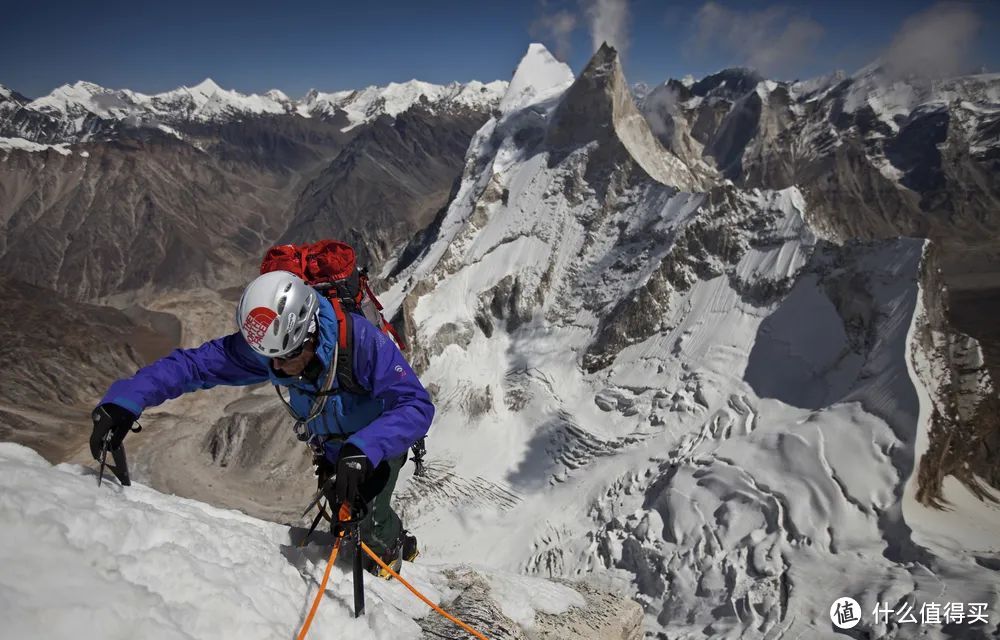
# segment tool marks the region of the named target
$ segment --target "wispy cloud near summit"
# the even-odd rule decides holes
[[[756,11],[744,11],[728,8],[717,2],[711,1],[705,3],[697,12],[694,20],[695,30],[687,46],[687,54],[697,56],[710,49],[721,50],[733,57],[735,63],[754,68],[766,75],[793,74],[800,69],[811,59],[819,41],[824,35],[824,28],[813,19],[798,14],[786,7],[774,6]]]
[[[941,77],[955,75],[968,71],[969,55],[981,25],[981,19],[970,5],[957,3],[940,3],[907,19],[894,37],[891,44],[881,58],[889,71],[899,75],[913,75],[929,77]]]
[[[555,57],[561,61],[566,61],[570,57],[572,49],[572,35],[578,25],[578,20],[575,14],[566,10],[561,10],[554,13],[545,13],[534,21],[530,28],[530,33],[533,39],[548,41],[554,44],[553,50]]]

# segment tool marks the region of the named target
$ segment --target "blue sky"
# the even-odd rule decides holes
[[[811,76],[840,68],[851,71],[867,63],[909,34],[897,48],[904,59],[909,51],[930,52],[948,68],[1000,70],[1000,2],[985,0],[945,5],[923,0],[852,0],[778,3],[737,0],[656,2],[649,0],[513,0],[509,2],[290,2],[281,4],[246,1],[208,2],[4,2],[0,27],[0,83],[30,96],[43,95],[58,85],[83,79],[114,88],[128,88],[151,93],[194,84],[209,76],[225,87],[254,93],[277,87],[295,98],[310,88],[337,90],[416,78],[432,82],[507,79],[529,43],[541,40],[579,72],[594,49],[594,37],[610,36],[624,52],[625,73],[631,82],[655,83],[690,73],[697,77],[731,65],[761,66],[767,75],[786,79]]]

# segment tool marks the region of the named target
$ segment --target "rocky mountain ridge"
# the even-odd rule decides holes
[[[728,69],[695,82],[671,80],[649,91],[640,99],[641,107],[661,143],[688,162],[705,161],[738,186],[781,189],[795,184],[805,193],[816,224],[830,239],[875,238],[909,235],[932,238],[940,247],[942,268],[949,283],[960,287],[989,285],[1000,272],[1000,247],[995,243],[1000,225],[1000,137],[1000,73],[936,80],[895,76],[876,63],[848,76],[840,72],[802,82],[775,82],[747,69]]]

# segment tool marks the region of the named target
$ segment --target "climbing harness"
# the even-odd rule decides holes
[[[311,441],[316,434],[309,434],[307,427],[308,423],[314,420],[324,412],[327,400],[337,374],[339,350],[339,344],[334,342],[334,356],[330,367],[319,391],[314,398],[308,416],[303,419],[284,397],[279,385],[274,385],[275,390],[286,410],[295,422],[293,430],[298,440],[309,443],[315,449],[317,445]]]

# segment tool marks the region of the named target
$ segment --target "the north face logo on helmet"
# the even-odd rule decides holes
[[[278,315],[271,309],[264,307],[257,307],[250,311],[246,317],[242,327],[242,332],[247,342],[252,345],[259,345],[269,327]]]

